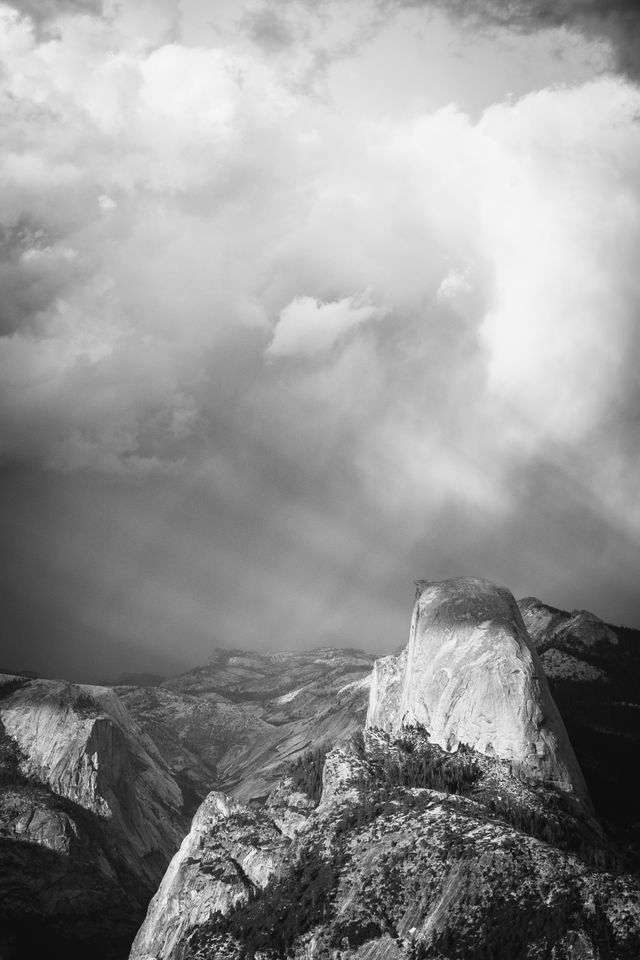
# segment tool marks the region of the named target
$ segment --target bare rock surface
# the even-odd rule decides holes
[[[598,816],[621,844],[632,852],[636,862],[640,865],[640,813],[635,792],[629,789],[629,771],[640,768],[640,630],[605,623],[592,613],[583,610],[563,611],[530,596],[518,602],[523,620],[537,648],[550,683],[552,694],[561,712],[584,773]]]
[[[398,732],[405,726],[424,726],[434,743],[453,751],[462,742],[487,755],[499,757],[520,765],[526,774],[586,797],[586,786],[559,713],[552,699],[540,661],[525,628],[518,607],[510,592],[485,580],[461,578],[439,582],[419,581],[406,656],[383,668],[374,674],[367,723]]]
[[[420,582],[409,644],[400,656],[378,659],[359,651],[324,649],[301,653],[263,654],[218,650],[204,667],[154,686],[124,685],[111,689],[12,677],[0,685],[0,952],[3,956],[2,921],[10,911],[43,930],[71,929],[85,952],[66,951],[67,960],[98,955],[106,930],[131,944],[131,919],[157,890],[133,947],[134,960],[276,960],[285,954],[294,960],[485,959],[636,960],[640,953],[640,889],[589,816],[581,776],[541,668],[546,666],[563,711],[580,734],[575,704],[586,717],[579,755],[602,767],[613,757],[622,776],[614,800],[619,807],[635,729],[627,718],[637,712],[636,636],[611,627],[584,611],[564,613],[530,598],[521,602],[522,619],[509,592],[480,580]],[[213,786],[178,851],[190,814]],[[606,711],[592,716],[594,693],[607,696]],[[627,725],[610,735],[617,709]],[[157,884],[173,851],[177,850],[159,888]],[[600,737],[607,755],[593,754]]]
[[[517,603],[529,634],[540,654],[551,647],[565,650],[565,652],[575,655],[601,651],[606,653],[606,648],[616,647],[619,643],[619,638],[614,629],[594,614],[585,610],[563,611],[543,603],[534,597],[527,597]]]
[[[149,888],[157,884],[168,858],[180,841],[185,825],[182,809],[183,795],[153,743],[134,723],[116,694],[107,688],[74,685],[63,681],[33,680],[18,689],[0,702],[0,716],[6,735],[14,741],[22,755],[19,771],[30,780],[48,785],[54,794],[64,797],[93,814],[106,825],[131,871]]]
[[[13,676],[0,681],[0,894],[0,927],[9,932],[6,946],[0,933],[0,954],[19,957],[28,931],[39,930],[31,952],[60,935],[69,959],[76,948],[98,957],[124,956],[171,859],[188,830],[189,821],[210,790],[221,788],[243,800],[266,799],[292,762],[319,742],[330,745],[340,736],[363,725],[373,656],[355,651],[325,648],[301,653],[257,654],[218,650],[207,664],[169,682],[151,685],[120,684],[116,689]],[[287,788],[272,800],[270,823],[279,836],[293,835],[305,818],[310,799]]]
[[[135,718],[157,745],[180,783],[189,786],[202,798],[214,787],[245,801],[265,799],[291,762],[316,744],[332,744],[338,738],[361,727],[366,713],[373,656],[365,652],[334,648],[322,648],[309,651],[262,654],[218,649],[206,664],[154,688],[118,687],[116,691]]]
[[[216,893],[221,909],[188,930],[160,960],[274,960],[286,956],[294,960],[463,960],[528,960],[584,958],[634,960],[640,947],[640,888],[636,878],[606,871],[597,859],[607,855],[586,823],[570,811],[580,806],[565,793],[565,806],[557,806],[557,792],[549,786],[512,777],[505,762],[467,750],[450,754],[430,742],[422,730],[406,730],[401,739],[370,728],[363,737],[335,747],[326,757],[321,800],[291,842],[281,863],[255,896],[231,899],[235,879],[228,878],[229,894]]]
[[[400,655],[380,658],[375,661],[372,673],[370,697],[366,722],[368,726],[375,726],[384,729],[391,729],[395,724],[401,708],[401,704],[408,652],[406,646]]]
[[[172,861],[158,890],[151,903],[145,920],[132,947],[131,960],[180,960],[187,953],[187,936],[216,914],[225,914],[264,887],[280,870],[290,842],[267,815],[258,813],[220,792],[211,792],[198,810],[189,832]]]
[[[0,682],[0,859],[2,869],[0,921],[19,942],[37,927],[46,942],[60,934],[70,955],[74,943],[88,942],[87,950],[95,953],[115,940],[130,939],[187,826],[182,794],[152,741],[138,728],[112,690],[48,680],[1,677]]]

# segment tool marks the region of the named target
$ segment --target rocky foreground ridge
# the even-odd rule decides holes
[[[640,761],[640,632],[605,624],[586,611],[563,612],[531,597],[519,602],[519,615],[509,594],[479,580],[421,585],[413,641],[400,657],[378,660],[372,685],[373,656],[353,650],[317,650],[287,655],[218,650],[204,666],[155,685],[120,685],[112,689],[10,676],[0,682],[0,956],[7,960],[59,952],[67,959],[124,960],[153,892],[157,892],[136,940],[134,957],[177,958],[370,958],[591,958],[637,960],[640,814],[628,777]],[[425,698],[419,678],[433,682],[424,671],[428,621],[444,642],[438,653],[440,680]],[[511,662],[512,704],[482,676]],[[461,683],[451,642],[463,639],[475,668]],[[591,816],[570,745],[573,744],[604,832]],[[553,699],[559,707],[571,744],[553,714]],[[516,709],[523,690],[531,704]],[[435,593],[440,598],[433,608],[424,602]]]
[[[640,887],[636,878],[620,871],[614,854],[597,831],[558,791],[512,777],[503,763],[462,748],[452,755],[431,744],[423,731],[411,730],[399,740],[381,731],[368,730],[329,752],[324,761],[320,797],[313,789],[314,756],[279,792],[279,804],[252,809],[220,794],[210,795],[194,822],[194,828],[175,857],[134,944],[132,960],[273,960],[284,957],[321,960],[479,960],[637,958],[640,947]],[[289,834],[279,829],[278,819],[286,790],[301,819]],[[307,815],[301,815],[300,794],[307,799]]]
[[[408,648],[397,658],[384,658],[374,669],[366,728],[330,750],[311,751],[294,763],[261,805],[246,806],[221,793],[209,795],[167,873],[134,944],[130,960],[242,960],[246,958],[310,960],[520,960],[636,960],[640,953],[640,883],[593,818],[582,774],[518,609],[509,592],[482,581],[465,579],[437,584],[420,582]]]
[[[90,955],[94,960],[125,957],[147,907],[203,798],[218,784],[248,799],[267,796],[287,765],[316,742],[333,743],[339,734],[363,725],[373,656],[363,653],[325,649],[301,654],[260,655],[218,650],[207,665],[157,687],[100,687],[14,676],[0,676],[0,956],[11,960],[56,949],[68,959]]]

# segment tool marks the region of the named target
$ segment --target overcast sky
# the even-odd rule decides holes
[[[414,580],[477,574],[564,608],[586,608],[611,621],[640,626],[640,87],[640,16],[631,0],[393,2],[385,0],[17,0],[0,4],[0,414],[3,666],[93,681],[129,670],[176,672],[203,661],[214,645],[269,649],[348,644],[386,653],[407,641]]]

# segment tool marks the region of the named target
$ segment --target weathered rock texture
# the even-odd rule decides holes
[[[245,802],[265,797],[281,777],[286,765],[317,743],[333,744],[337,738],[362,727],[369,694],[369,678],[374,659],[372,654],[346,649],[322,648],[309,651],[260,654],[218,649],[207,664],[162,684],[159,688],[117,687],[117,691],[127,708],[153,740],[184,789],[202,799],[212,789],[218,789]]]
[[[267,816],[257,813],[220,792],[212,792],[201,806],[193,821],[191,829],[171,863],[157,893],[150,904],[146,919],[133,944],[130,960],[181,960],[187,949],[187,936],[217,913],[224,914],[262,888],[278,873],[290,842]]]
[[[463,749],[452,755],[431,744],[420,730],[405,730],[401,741],[379,731],[367,730],[364,737],[335,748],[326,758],[322,799],[292,841],[281,864],[254,897],[235,897],[237,878],[229,873],[227,893],[216,893],[221,908],[183,934],[169,953],[156,954],[164,960],[279,960],[285,956],[294,960],[540,960],[636,960],[640,946],[640,889],[636,878],[605,873],[599,867],[598,837],[569,812],[575,802],[540,783],[513,778],[504,764]],[[224,856],[236,856],[229,845]]]
[[[629,771],[640,768],[640,631],[605,623],[592,613],[583,610],[567,612],[548,605],[532,596],[518,602],[523,619],[538,652],[554,698],[560,710],[583,771],[597,813],[623,846],[634,853],[636,861],[640,865],[640,817],[636,792],[629,789]]]
[[[395,727],[400,711],[407,660],[408,648],[405,648],[400,655],[384,657],[376,660],[372,672],[370,696],[366,724],[370,727],[374,726],[388,730]]]
[[[289,764],[319,742],[329,745],[345,733],[363,726],[373,655],[356,651],[325,648],[301,653],[256,654],[218,649],[208,664],[156,687],[122,685],[115,689],[11,676],[0,682],[0,957],[11,960],[56,949],[70,960],[89,955],[101,960],[124,957],[169,862],[187,831],[189,820],[212,788],[244,800],[266,799]],[[290,787],[273,797],[269,823],[276,834],[293,834],[306,815],[309,800]],[[203,858],[203,871],[209,870],[210,858]]]
[[[405,726],[424,725],[433,742],[450,751],[465,743],[486,755],[511,761],[528,775],[586,797],[586,787],[562,720],[551,696],[538,656],[530,641],[512,593],[485,580],[461,578],[439,582],[419,581],[413,613],[409,644],[404,654],[394,660],[387,658],[374,671],[366,725],[398,732]]]
[[[595,615],[586,610],[575,610],[569,613],[547,605],[533,597],[527,597],[517,603],[527,630],[541,658],[547,676],[551,678],[570,679],[575,675],[577,679],[604,679],[604,671],[594,672],[597,668],[589,660],[609,660],[613,652],[614,663],[622,658],[616,656],[619,639],[614,630]]]
[[[0,717],[6,734],[14,741],[22,755],[20,770],[28,780],[48,785],[54,794],[64,797],[93,814],[104,824],[131,872],[149,889],[155,887],[173,850],[178,846],[186,825],[182,812],[183,795],[153,743],[133,722],[117,696],[107,688],[74,685],[62,681],[32,680],[0,702]]]
[[[367,729],[340,742],[325,756],[322,750],[306,754],[286,773],[261,808],[245,806],[220,793],[211,794],[195,818],[192,831],[172,863],[134,945],[132,960],[277,960],[285,955],[293,960],[511,960],[518,956],[530,960],[636,960],[640,950],[640,887],[636,878],[603,871],[621,869],[615,853],[577,794],[585,797],[580,771],[514,599],[508,591],[478,579],[419,584],[409,646],[400,656],[378,660],[373,671]],[[285,711],[299,700],[305,733],[312,734],[304,705],[306,686],[279,693],[277,707]],[[266,693],[256,701],[265,721],[274,705]],[[234,670],[255,670],[234,655]],[[270,755],[263,744],[254,755],[258,762]],[[243,767],[249,755],[237,752]],[[286,737],[287,755],[295,742]],[[277,768],[270,759],[268,777]]]
[[[41,948],[25,946],[25,939],[37,928],[40,939],[54,950],[53,938],[66,956],[73,956],[74,943],[84,942],[86,952],[98,957],[108,953],[114,940],[129,942],[187,827],[181,791],[152,742],[131,719],[112,690],[53,681],[0,676],[0,927],[11,931],[6,957],[21,956]]]

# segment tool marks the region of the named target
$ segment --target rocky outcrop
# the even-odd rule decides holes
[[[130,940],[187,827],[181,791],[152,742],[132,720],[115,694],[106,688],[82,686],[63,682],[0,677],[0,860],[5,887],[0,910],[2,924],[14,931],[18,944],[38,926],[44,943],[61,936],[68,954],[73,939],[87,943],[86,950],[97,957],[113,948],[113,941]]]
[[[322,800],[287,850],[281,867],[273,873],[256,898],[239,896],[233,903],[223,900],[224,909],[199,923],[188,943],[176,939],[171,953],[157,954],[163,960],[244,960],[247,956],[271,960],[413,960],[417,957],[512,960],[515,956],[633,960],[640,945],[640,889],[636,879],[604,873],[581,857],[583,846],[594,861],[606,852],[597,849],[598,837],[568,811],[576,805],[567,797],[565,810],[555,791],[511,776],[502,763],[467,751],[449,754],[432,744],[420,730],[405,731],[402,741],[370,729],[362,739],[334,748],[326,758]],[[432,788],[447,769],[446,781],[456,790]]]
[[[183,836],[186,825],[182,811],[182,793],[151,740],[134,724],[115,693],[107,688],[73,685],[62,681],[34,680],[22,686],[0,702],[0,716],[6,735],[14,741],[21,754],[20,771],[29,781],[47,785],[54,794],[64,797],[93,814],[106,829],[120,856],[144,887],[153,890],[159,881],[168,860]]]
[[[382,729],[391,729],[394,725],[400,710],[407,656],[407,648],[399,655],[380,658],[375,661],[372,673],[369,703],[366,721],[366,725],[370,727],[378,727]]]
[[[510,592],[485,580],[461,578],[439,582],[419,581],[406,656],[385,664],[374,676],[366,724],[398,732],[405,726],[424,726],[433,742],[452,752],[462,742],[489,756],[495,756],[512,762],[527,775],[586,797],[586,787],[560,715],[552,699],[540,662],[529,638],[516,603]]]
[[[640,821],[636,793],[629,789],[629,771],[640,767],[640,631],[605,623],[592,613],[582,610],[562,611],[531,596],[518,602],[523,620],[539,654],[555,700],[561,712],[584,773],[598,816],[606,822],[625,847],[636,851],[640,864]]]
[[[219,792],[212,792],[202,804],[180,849],[174,857],[156,894],[151,903],[144,923],[133,944],[130,960],[180,960],[185,956],[188,936],[215,914],[225,914],[263,888],[280,871],[290,840],[285,837],[268,816],[256,812]]]
[[[517,603],[527,630],[540,654],[552,646],[564,649],[570,654],[581,654],[600,651],[605,652],[607,647],[616,647],[619,642],[618,636],[613,629],[594,614],[585,610],[563,611],[543,603],[534,597],[527,597]]]
[[[402,655],[378,660],[372,675],[367,728],[344,739],[326,754],[317,750],[291,767],[261,807],[244,805],[221,793],[212,793],[195,818],[192,829],[172,863],[135,942],[131,960],[244,960],[248,955],[273,960],[286,955],[295,960],[413,960],[417,957],[493,957],[538,956],[631,959],[640,951],[640,888],[636,878],[603,873],[603,867],[619,868],[612,849],[591,817],[579,768],[513,597],[508,591],[480,580],[457,580],[436,584],[420,582],[409,643]],[[297,689],[278,695],[278,710],[301,698]],[[256,750],[254,762],[274,763],[264,742]],[[318,755],[323,758],[321,796],[318,792]],[[283,743],[301,749],[290,733]],[[313,733],[306,716],[299,729]]]
[[[116,956],[125,954],[170,860],[187,831],[190,818],[213,787],[253,802],[270,797],[267,819],[278,835],[293,836],[309,812],[310,800],[288,784],[273,792],[288,766],[317,743],[332,744],[338,737],[363,725],[373,656],[356,651],[325,648],[301,653],[257,654],[218,650],[207,665],[158,686],[120,686],[115,689],[11,676],[0,684],[0,954],[8,959],[25,955],[25,936],[38,929],[30,951],[35,955],[60,938],[60,952],[71,957],[76,949],[99,960],[114,953],[116,941],[125,945]],[[201,859],[203,883],[211,882],[210,859]],[[10,929],[15,948],[2,940],[2,932]]]
[[[582,781],[535,652],[509,592],[477,579],[420,584],[409,645],[399,657],[374,658],[350,650],[264,655],[219,650],[208,665],[158,687],[99,688],[11,677],[0,688],[0,804],[0,955],[10,960],[53,953],[102,959],[125,956],[133,935],[132,916],[143,916],[146,897],[157,891],[132,952],[135,960],[241,960],[254,954],[272,960],[286,954],[297,960],[382,960],[431,956],[475,958],[478,943],[499,960],[525,955],[635,960],[640,954],[640,889],[635,879],[603,873],[613,853],[575,798]],[[638,636],[618,634],[585,613],[566,614],[529,600],[522,607],[543,657],[575,674],[552,690],[571,689],[561,707],[594,717],[593,685],[607,692],[606,710],[585,731],[580,757],[589,757],[623,705],[622,726],[597,755],[607,796],[616,808],[628,794],[631,815],[638,817],[635,795],[627,789],[638,682]],[[195,798],[212,783],[225,791],[210,793],[157,890],[155,885],[184,828],[185,783]],[[344,734],[350,735],[317,764],[317,756]],[[368,730],[361,730],[369,697]]]
[[[304,791],[295,785],[292,775],[285,775],[271,792],[267,800],[265,809],[269,816],[280,831],[292,840],[304,826],[317,804]]]

